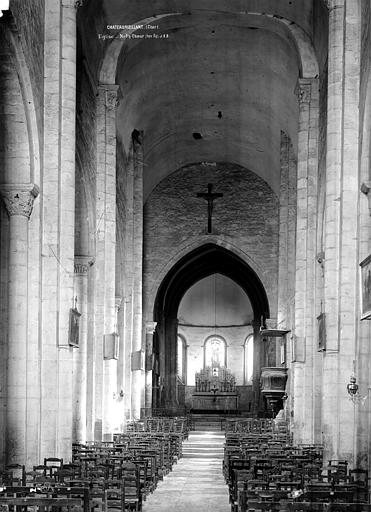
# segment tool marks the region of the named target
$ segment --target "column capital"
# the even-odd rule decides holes
[[[143,144],[143,138],[144,134],[143,130],[139,130],[135,129],[132,132],[132,141],[134,153],[138,158],[139,149],[140,150]]]
[[[83,6],[84,0],[63,0],[62,3],[62,7],[73,8],[78,9],[78,8]]]
[[[154,334],[157,324],[157,322],[146,322],[145,326],[145,330],[146,334]]]
[[[295,89],[295,93],[298,98],[299,104],[300,105],[310,104],[313,97],[316,97],[316,89],[314,89],[319,87],[319,83],[318,78],[299,78],[296,85]]]
[[[25,217],[29,219],[31,215],[35,198],[39,195],[39,189],[37,185],[30,183],[27,184],[0,184],[0,196],[1,196],[9,217],[17,215]]]
[[[115,296],[115,309],[117,314],[119,310],[120,310],[122,302],[122,297],[120,296]]]
[[[305,79],[301,79],[299,78],[295,88],[295,93],[298,99],[300,105],[306,104],[310,104],[311,98],[311,94],[312,84],[310,80]]]
[[[79,255],[74,257],[74,274],[77,275],[87,275],[88,272],[91,265],[92,257],[90,256],[83,256]]]
[[[98,88],[99,94],[104,101],[104,104],[107,110],[111,111],[115,110],[118,106],[122,98],[121,90],[119,85],[113,84],[99,84]]]
[[[329,11],[330,11],[336,8],[343,7],[344,5],[344,0],[323,0],[325,5]]]

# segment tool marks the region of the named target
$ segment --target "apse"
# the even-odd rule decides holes
[[[253,331],[252,326],[254,315],[252,305],[245,291],[236,283],[228,277],[219,273],[214,273],[198,281],[186,291],[180,303],[178,311],[178,333],[186,344],[186,360],[181,367],[186,369],[186,383],[191,386],[195,385],[195,375],[201,370],[208,367],[227,367],[235,377],[238,385],[243,385],[245,380],[245,341]],[[180,355],[178,349],[178,360]]]
[[[250,301],[245,292],[231,279],[219,273],[215,273],[199,281],[186,292],[180,304],[178,314],[178,322],[193,325],[225,326],[232,325],[244,325],[252,322],[253,316],[253,312]]]

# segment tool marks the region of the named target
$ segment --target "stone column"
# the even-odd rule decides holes
[[[114,427],[114,408],[116,400],[117,382],[117,361],[113,359],[104,359],[104,335],[113,334],[116,324],[115,299],[116,218],[116,110],[118,103],[118,85],[99,85],[99,95],[97,101],[97,166],[96,189],[96,227],[97,233],[96,256],[96,295],[95,299],[96,353],[96,383],[95,440],[103,439],[111,440]]]
[[[124,337],[123,341],[124,351],[123,357],[124,365],[124,407],[125,421],[129,421],[132,419],[131,410],[131,385],[132,373],[131,368],[132,338],[132,297],[131,296],[125,297],[124,306]]]
[[[280,226],[279,245],[278,304],[277,327],[285,329],[288,326],[293,326],[293,321],[294,300],[295,292],[295,254],[296,232],[296,207],[297,201],[296,197],[297,181],[297,159],[290,138],[283,132],[281,132],[280,165],[281,171],[280,194]]]
[[[79,328],[79,347],[73,350],[73,424],[73,441],[77,441],[82,442],[86,441],[87,423],[87,358],[88,346],[87,333],[88,327],[87,323],[88,307],[88,279],[89,263],[91,260],[91,256],[76,256],[75,259],[74,273],[75,277],[74,281],[74,294],[77,300],[77,308],[81,314]]]
[[[330,0],[329,5],[328,95],[327,134],[326,202],[325,216],[326,220],[324,266],[326,329],[326,349],[323,362],[322,405],[322,420],[323,442],[326,448],[325,458],[348,460],[352,466],[354,450],[354,440],[356,436],[355,413],[352,402],[348,399],[346,387],[356,356],[356,342],[358,334],[357,312],[358,308],[358,243],[357,238],[359,190],[358,163],[359,119],[360,37],[361,30],[360,15],[360,2],[345,2],[345,0]]]
[[[298,162],[297,171],[297,221],[296,254],[295,321],[295,354],[293,366],[293,382],[294,388],[293,404],[295,433],[298,441],[309,443],[313,442],[314,429],[313,424],[314,390],[313,367],[316,338],[315,323],[316,314],[315,307],[315,288],[317,209],[318,153],[319,84],[317,78],[310,79],[306,78],[298,81],[297,90],[299,105]]]
[[[177,344],[178,322],[177,318],[166,317],[164,329],[165,349],[165,379],[164,384],[165,404],[167,409],[172,411],[176,410],[178,405],[177,400]]]
[[[146,339],[145,356],[146,360],[145,365],[145,407],[147,416],[152,416],[152,387],[153,365],[153,336],[156,328],[157,322],[147,322],[145,326],[146,330]]]
[[[9,245],[8,323],[7,364],[6,451],[8,463],[24,464],[27,460],[28,428],[32,429],[27,416],[27,407],[35,407],[33,418],[38,422],[37,395],[34,382],[27,382],[28,344],[28,292],[27,288],[28,276],[28,222],[32,212],[34,201],[39,192],[38,187],[32,184],[18,184],[16,185],[0,185],[0,193],[9,217],[9,230],[10,234]]]
[[[116,419],[115,430],[122,432],[125,426],[125,403],[124,399],[125,393],[125,355],[124,335],[125,317],[125,309],[122,297],[116,295],[115,299],[116,321],[116,331],[119,336],[119,355],[117,363],[117,389],[116,412]]]
[[[41,423],[40,432],[40,461],[46,456],[58,456],[68,459],[71,455],[73,398],[72,393],[72,351],[68,343],[69,321],[69,312],[73,305],[74,267],[75,189],[75,112],[76,90],[76,6],[74,0],[48,0],[45,11],[44,52],[44,103],[43,118],[44,132],[43,155],[42,208],[41,213],[42,247],[41,302],[40,312],[41,332],[40,356],[42,396],[40,406]]]
[[[87,368],[86,375],[87,379],[86,388],[86,440],[90,441],[94,440],[95,419],[96,389],[96,347],[95,324],[95,291],[96,286],[95,271],[95,263],[90,268],[87,281],[87,333],[87,355],[86,360]]]
[[[134,175],[133,152],[134,151],[130,150],[125,171],[126,173],[126,188],[124,245],[125,249],[124,274],[124,333],[123,337],[124,357],[124,361],[125,365],[124,370],[124,391],[125,393],[124,398],[125,420],[132,420],[132,414],[131,389],[132,383],[131,358],[133,335],[133,294],[134,272],[134,255],[133,251],[134,227],[134,208],[133,204],[134,196]]]
[[[142,288],[143,278],[142,274],[143,246],[143,134],[134,129],[132,136],[134,173],[133,230],[134,277],[133,286],[133,321],[132,354],[135,359],[135,354],[142,350],[143,340],[142,309]],[[136,419],[140,418],[142,403],[142,395],[144,391],[144,370],[134,366],[132,369],[132,390],[131,392],[132,416]]]
[[[281,132],[280,157],[280,199],[279,222],[280,227],[279,236],[279,255],[278,278],[278,311],[277,326],[286,325],[291,325],[288,321],[288,290],[289,286],[288,271],[289,273],[288,260],[289,256],[288,249],[288,234],[289,214],[288,210],[289,196],[289,164],[290,140],[286,133]]]
[[[262,399],[260,391],[261,388],[260,383],[261,368],[265,366],[264,359],[264,353],[263,342],[262,338],[260,334],[260,328],[261,324],[259,320],[253,320],[252,324],[254,337],[253,340],[253,373],[252,384],[253,398],[252,411],[255,416],[257,416],[261,413],[262,403]]]

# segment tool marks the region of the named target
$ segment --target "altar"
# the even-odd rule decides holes
[[[220,411],[230,411],[238,409],[238,397],[236,393],[199,393],[195,392],[192,396],[192,410]]]
[[[226,368],[222,367],[207,367],[194,375],[196,385],[195,390],[192,395],[192,410],[219,411],[234,411],[238,409],[238,395],[236,391],[236,386],[235,379],[231,372]]]

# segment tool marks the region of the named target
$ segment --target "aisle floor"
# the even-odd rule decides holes
[[[188,440],[183,445],[183,457],[173,466],[173,470],[159,483],[153,494],[149,495],[143,505],[143,512],[230,512],[228,493],[228,488],[225,483],[222,471],[224,432],[191,432]]]

